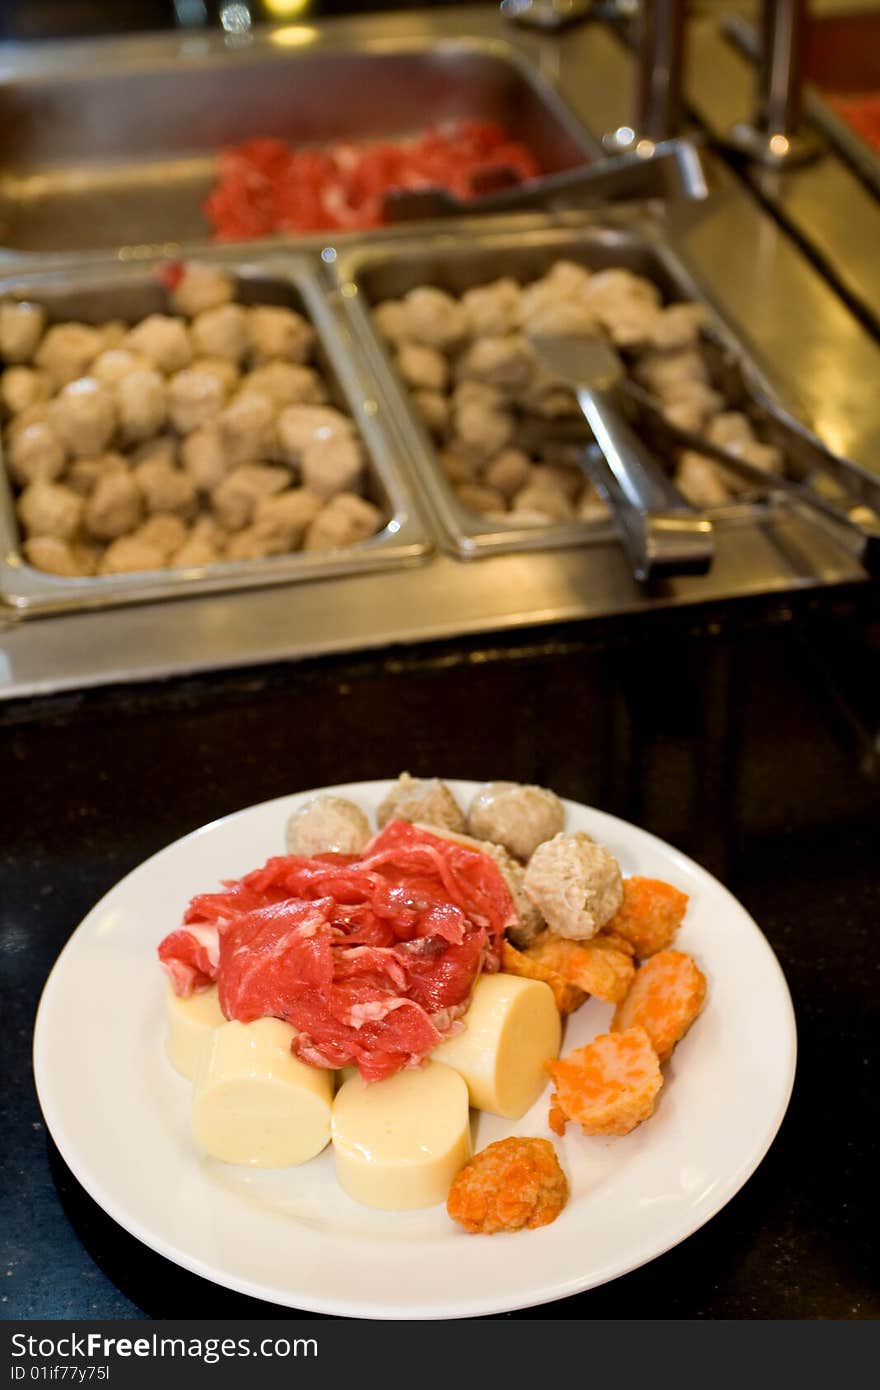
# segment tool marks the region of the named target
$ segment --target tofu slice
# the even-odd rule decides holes
[[[196,1071],[191,1114],[193,1134],[203,1152],[223,1162],[264,1167],[286,1167],[302,1164],[317,1155],[329,1143],[333,1088],[333,1072],[304,1064],[290,1052],[294,1031],[292,1026],[271,1017],[246,1024],[235,1021],[226,1022],[213,1032]]]
[[[561,1022],[552,992],[546,983],[501,973],[478,977],[469,1008],[464,1016],[465,1030],[437,1046],[432,1055],[435,1060],[455,1069],[467,1084],[471,1106],[510,1119],[519,1119],[537,1099],[549,1080],[544,1061],[558,1056],[561,1039]]]
[[[471,1154],[467,1087],[459,1074],[435,1061],[420,1067],[407,1069],[379,1082],[365,1083],[358,1074],[345,1081],[337,1094],[333,1110],[332,1135],[338,1181],[349,1196],[367,1206],[385,1210],[414,1210],[445,1202],[452,1181]]]
[[[167,1011],[166,1053],[173,1067],[187,1080],[192,1080],[203,1051],[214,1030],[226,1021],[219,1005],[217,987],[213,986],[185,997],[178,996],[169,985],[167,996]]]

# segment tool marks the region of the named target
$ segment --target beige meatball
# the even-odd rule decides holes
[[[219,562],[222,557],[221,552],[215,544],[203,537],[189,535],[179,549],[172,554],[168,562],[171,567],[178,568],[201,568]]]
[[[119,381],[115,389],[120,435],[126,443],[135,443],[148,440],[162,429],[165,423],[168,404],[168,396],[164,379],[156,369],[147,368],[129,373]]]
[[[102,344],[99,331],[91,326],[79,323],[61,323],[50,327],[37,348],[34,358],[36,365],[44,369],[55,385],[56,389],[85,376],[91,363],[101,350]]]
[[[248,347],[248,310],[240,304],[228,303],[199,314],[193,319],[190,330],[193,347],[196,355],[224,358],[236,363],[244,360]]]
[[[285,827],[286,853],[308,858],[318,854],[333,853],[352,855],[360,854],[373,835],[367,817],[355,803],[341,797],[326,795],[308,801],[290,816]]]
[[[131,449],[127,456],[129,464],[134,467],[142,463],[161,463],[167,467],[174,468],[178,461],[178,448],[177,441],[173,436],[165,434],[143,442]]]
[[[85,556],[83,547],[77,547],[64,540],[49,536],[37,536],[26,540],[23,545],[24,554],[28,563],[41,571],[63,577],[86,577],[94,571],[94,564],[90,566]]]
[[[23,487],[38,480],[51,481],[59,477],[63,471],[67,455],[66,449],[54,426],[47,421],[38,420],[8,434],[8,462],[10,474],[15,482]]]
[[[480,483],[462,482],[455,486],[456,495],[463,506],[474,512],[485,514],[505,509],[505,499],[502,493],[495,489]]]
[[[709,320],[703,305],[693,303],[671,304],[661,310],[654,320],[651,336],[651,345],[662,351],[670,351],[692,347],[698,343],[701,330]]]
[[[26,363],[32,360],[43,333],[45,322],[45,312],[41,306],[23,301],[6,300],[0,303],[0,355],[6,363]]]
[[[106,387],[114,388],[132,372],[150,369],[152,364],[148,358],[123,347],[104,350],[94,360],[90,369],[90,375]]]
[[[408,311],[406,305],[398,300],[388,300],[378,303],[372,310],[374,321],[379,332],[387,341],[396,344],[406,341],[408,334]]]
[[[574,519],[575,513],[573,505],[562,491],[555,487],[530,482],[526,487],[516,494],[512,502],[512,510],[514,514],[525,512],[536,512],[549,517],[556,522],[563,522]]]
[[[521,322],[521,286],[511,278],[501,278],[488,284],[471,289],[464,294],[461,301],[470,335],[475,338],[504,336],[515,331]]]
[[[295,404],[283,409],[277,419],[277,432],[282,456],[292,464],[300,464],[305,448],[317,441],[326,441],[338,436],[350,436],[353,432],[353,422],[341,412],[330,406],[318,406]]]
[[[662,413],[669,422],[679,428],[696,433],[701,433],[710,418],[722,409],[724,402],[723,397],[711,387],[698,381],[682,383],[668,394],[662,401]]]
[[[434,391],[442,391],[446,386],[448,375],[448,363],[443,354],[434,349],[415,343],[404,343],[399,348],[396,359],[396,365],[405,382],[412,387]]]
[[[684,497],[693,505],[699,508],[722,505],[730,500],[731,492],[725,480],[723,469],[712,460],[694,451],[686,450],[680,456],[674,478],[675,484]]]
[[[159,549],[134,536],[126,535],[112,542],[107,548],[99,564],[99,573],[103,575],[114,575],[159,570],[165,567],[165,558]]]
[[[109,541],[131,532],[138,526],[144,512],[144,502],[140,491],[133,477],[126,471],[110,470],[99,477],[85,505],[85,526],[90,535],[97,540]]]
[[[271,558],[286,553],[288,548],[278,535],[259,531],[254,525],[250,525],[230,536],[226,547],[225,558],[234,561],[253,561]]]
[[[506,513],[502,519],[509,524],[519,527],[540,527],[552,524],[558,519],[542,511],[522,508]]]
[[[323,500],[320,496],[304,487],[285,490],[277,495],[258,498],[253,514],[253,529],[258,535],[279,541],[285,550],[297,549],[302,542],[306,531],[321,511]]]
[[[29,484],[18,499],[17,512],[28,536],[47,536],[70,541],[76,534],[82,522],[84,506],[83,499],[75,492],[62,484],[39,480]]]
[[[515,393],[527,388],[534,371],[534,359],[525,339],[520,333],[505,336],[481,338],[472,343],[459,361],[459,370],[463,378],[470,378],[495,387],[506,393]]]
[[[606,521],[610,518],[610,511],[608,505],[600,495],[592,483],[588,483],[579,500],[577,507],[577,516],[578,520],[587,524],[594,524]]]
[[[232,466],[274,458],[278,449],[278,436],[276,426],[276,405],[270,398],[259,393],[252,391],[235,396],[216,416],[216,422],[224,452]]]
[[[571,298],[582,296],[586,290],[600,272],[593,273],[586,267],[576,262],[563,258],[553,263],[545,278],[548,285],[560,296]]]
[[[250,523],[257,503],[261,498],[271,496],[283,491],[291,481],[285,468],[264,464],[244,464],[232,469],[211,494],[211,505],[216,518],[225,529],[232,532],[240,530]]]
[[[302,547],[306,550],[318,550],[338,548],[355,544],[371,537],[381,530],[384,523],[381,511],[371,503],[354,493],[340,492],[331,499],[307,529]]]
[[[188,528],[179,516],[169,513],[154,513],[133,534],[133,538],[154,547],[161,552],[166,563],[185,543],[188,537]]]
[[[474,797],[468,810],[468,828],[475,837],[500,844],[519,860],[528,861],[538,845],[563,831],[566,811],[558,796],[550,790],[539,786],[502,781],[487,784]]]
[[[527,336],[551,335],[570,336],[583,335],[592,336],[600,332],[600,325],[594,312],[589,306],[575,299],[552,298],[534,308],[524,320],[524,330]]]
[[[746,461],[770,473],[780,474],[784,472],[785,464],[784,457],[780,449],[775,446],[756,441],[744,444],[733,451]]]
[[[661,297],[657,286],[646,278],[624,268],[610,268],[592,273],[581,286],[582,297],[599,311],[628,302],[641,302],[659,308]]]
[[[584,832],[567,833],[561,832],[539,844],[530,858],[525,871],[524,886],[526,893],[542,914],[551,930],[561,936],[577,940],[590,938],[615,915],[623,901],[622,877],[617,861],[611,853]]]
[[[169,564],[182,567],[202,567],[220,562],[223,556],[228,537],[226,531],[218,525],[212,516],[204,514],[196,519],[179,549],[172,554]]]
[[[661,399],[674,397],[684,384],[686,389],[694,383],[709,384],[709,377],[706,363],[698,348],[688,348],[672,352],[650,352],[640,359],[635,370],[636,377],[650,392]]]
[[[181,276],[169,293],[169,301],[175,312],[186,317],[192,317],[231,301],[234,297],[234,283],[229,273],[219,266],[193,261],[183,264]]]
[[[706,437],[708,441],[730,452],[734,452],[755,441],[755,435],[750,420],[744,413],[736,411],[723,411],[710,421],[706,431]]]
[[[9,413],[15,415],[36,404],[47,400],[51,393],[51,384],[45,373],[23,366],[10,366],[0,376],[0,398]]]
[[[516,449],[506,449],[494,457],[484,470],[483,483],[501,493],[505,500],[509,501],[528,484],[532,471],[532,465],[526,453]]]
[[[442,450],[439,455],[439,462],[444,473],[451,483],[458,484],[472,482],[476,482],[480,471],[479,461],[467,447],[459,443]]]
[[[123,320],[117,319],[104,322],[98,326],[97,330],[100,336],[101,344],[99,355],[121,347],[129,331],[129,325]],[[89,374],[95,375],[92,369]]]
[[[435,826],[458,833],[463,833],[466,829],[464,816],[453,794],[445,782],[437,778],[414,778],[407,772],[402,772],[378,808],[377,821],[380,828],[393,819],[423,823],[427,827]]]
[[[558,491],[572,503],[576,502],[582,491],[586,481],[585,474],[578,466],[553,462],[544,462],[534,465],[530,479],[531,485]]]
[[[190,368],[213,375],[221,384],[227,397],[232,395],[242,380],[237,364],[226,358],[210,356],[198,356],[193,358],[190,364]]]
[[[280,360],[275,360],[248,373],[241,380],[241,393],[253,390],[271,399],[279,409],[297,403],[320,405],[327,401],[327,391],[324,381],[313,368]]]
[[[226,401],[227,391],[221,379],[215,373],[191,366],[172,376],[168,383],[168,416],[174,427],[182,434],[187,434],[215,418],[222,409]]]
[[[133,472],[134,479],[149,512],[171,512],[190,519],[197,511],[197,499],[196,490],[191,478],[179,468],[166,462],[162,457],[146,460],[135,465]]]
[[[69,466],[65,475],[65,483],[83,497],[91,496],[100,480],[112,474],[128,474],[128,466],[121,454],[112,451],[93,458],[74,460]]]
[[[514,433],[514,422],[511,415],[503,411],[486,409],[476,401],[455,407],[452,418],[453,435],[480,460],[487,461],[496,455],[510,443]]]
[[[316,439],[302,451],[300,466],[301,478],[305,487],[321,497],[327,499],[341,492],[348,492],[356,490],[361,481],[363,470],[363,452],[359,442],[352,434],[340,433],[325,439]]]
[[[200,492],[208,493],[215,489],[232,466],[223,444],[218,427],[216,423],[202,426],[194,430],[181,442],[181,460],[183,469]]]
[[[504,393],[495,387],[475,380],[465,379],[457,383],[450,398],[451,408],[455,410],[468,406],[477,406],[486,411],[502,411],[506,408],[507,402]]]
[[[151,364],[165,374],[170,374],[181,370],[190,363],[192,352],[185,322],[180,318],[153,313],[131,329],[124,343],[125,349],[147,358]]]
[[[288,307],[269,305],[256,305],[247,310],[247,340],[251,359],[254,364],[266,363],[276,359],[296,363],[305,363],[310,358],[315,340],[315,331],[305,318]]]
[[[66,385],[51,406],[51,420],[68,451],[78,457],[89,457],[101,453],[108,445],[115,431],[117,418],[116,404],[111,393],[93,378],[83,377]]]
[[[424,423],[432,434],[438,438],[444,434],[449,422],[449,406],[447,398],[439,391],[418,389],[412,392],[412,401]]]
[[[560,384],[554,376],[536,363],[532,378],[525,390],[517,396],[517,403],[522,411],[529,414],[535,414],[548,419],[562,418],[579,415],[579,408],[573,392]]]
[[[417,343],[442,350],[451,348],[467,335],[467,318],[464,308],[453,298],[443,291],[431,286],[422,286],[409,291],[404,298],[406,313],[407,337]]]

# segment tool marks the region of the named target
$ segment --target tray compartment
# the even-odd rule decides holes
[[[378,392],[371,367],[329,305],[323,280],[309,260],[295,255],[241,261],[227,251],[211,258],[225,265],[236,281],[236,298],[243,303],[285,304],[308,317],[318,333],[315,361],[327,381],[332,402],[352,416],[367,453],[365,495],[384,511],[386,527],[371,539],[337,551],[293,553],[256,561],[228,561],[196,570],[166,570],[127,575],[67,579],[46,574],[26,564],[14,509],[14,490],[0,459],[0,599],[20,612],[58,611],[329,577],[416,563],[430,551],[430,540],[409,483],[396,432],[387,427],[378,406]],[[134,265],[72,266],[40,274],[21,274],[0,279],[0,296],[31,300],[45,305],[49,323],[71,319],[96,323],[118,318],[134,323],[151,313],[167,311],[167,296],[156,275],[159,262]]]
[[[548,83],[508,44],[475,39],[339,49],[316,47],[296,51],[273,47],[270,34],[259,39],[247,54],[214,45],[203,57],[161,61],[132,39],[124,71],[100,59],[73,72],[50,66],[32,75],[8,76],[0,88],[0,245],[27,252],[50,252],[201,241],[211,236],[201,206],[214,181],[214,160],[221,148],[258,136],[273,136],[295,144],[402,137],[437,122],[465,119],[494,120],[529,145],[547,173],[573,167],[595,156],[596,146]]]
[[[701,286],[667,246],[657,225],[645,218],[623,215],[619,225],[573,215],[559,219],[564,225],[549,225],[547,219],[535,220],[529,228],[514,230],[468,228],[467,239],[441,233],[407,243],[377,243],[340,249],[332,268],[340,299],[382,378],[394,418],[399,422],[416,475],[448,546],[462,559],[485,554],[607,542],[615,534],[611,521],[577,522],[525,527],[512,522],[496,526],[462,505],[441,469],[434,441],[418,415],[386,345],[373,322],[369,307],[387,298],[397,298],[418,285],[434,285],[456,295],[505,275],[525,282],[542,276],[558,258],[578,262],[593,270],[621,267],[654,280],[667,302],[696,301],[703,305],[716,338],[737,352],[744,350]],[[734,500],[729,505],[710,510],[716,520],[740,523],[766,508]],[[756,366],[756,379],[767,385],[761,366]]]

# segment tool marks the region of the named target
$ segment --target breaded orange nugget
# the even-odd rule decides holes
[[[587,993],[607,1002],[618,1003],[626,996],[634,977],[634,966],[630,956],[616,947],[614,943],[600,936],[584,941],[575,941],[560,937],[549,931],[542,934],[527,948],[526,955],[576,985]]]
[[[703,1006],[706,993],[706,979],[690,956],[679,951],[667,950],[655,955],[638,970],[635,980],[626,998],[617,1008],[611,1025],[614,1032],[640,1027],[646,1031],[660,1060],[665,1061],[696,1018]]]
[[[625,1135],[652,1114],[663,1081],[657,1056],[644,1028],[634,1027],[626,1031],[600,1035],[589,1044],[558,1060],[548,1060],[546,1066],[557,1087],[551,1098],[550,1127],[563,1134],[566,1121],[578,1122],[586,1135]]]
[[[551,1143],[545,1139],[511,1137],[491,1144],[472,1158],[459,1172],[451,1186],[447,1201],[447,1213],[470,1233],[491,1234],[525,1228],[533,1229],[553,1222],[565,1206],[568,1196],[568,1184]]]
[[[646,958],[670,946],[683,920],[689,899],[687,894],[662,881],[635,876],[623,880],[623,902],[617,913],[607,924],[604,931],[623,937],[631,943],[638,957]]]
[[[503,971],[525,978],[540,980],[548,984],[552,991],[559,1012],[564,1017],[575,1011],[587,998],[586,992],[551,969],[517,949],[506,940],[502,947],[501,967]]]

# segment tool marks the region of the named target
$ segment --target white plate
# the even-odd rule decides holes
[[[164,1055],[164,981],[154,951],[163,934],[177,926],[189,897],[251,869],[282,849],[284,820],[311,792],[275,800],[221,819],[174,843],[129,874],[98,903],[72,935],[46,985],[35,1026],[34,1065],[40,1103],[54,1140],[76,1178],[111,1217],[138,1239],[176,1263],[223,1286],[279,1304],[333,1314],[379,1318],[439,1318],[503,1312],[575,1294],[636,1268],[683,1240],[720,1210],[755,1170],[778,1130],[791,1093],[797,1040],[790,997],[778,963],[754,922],[726,889],[695,863],[644,831],[590,808],[567,802],[568,829],[585,829],[615,852],[625,873],[664,878],[690,893],[691,901],[677,944],[693,953],[709,979],[707,1006],[665,1069],[665,1083],[656,1115],[625,1139],[586,1138],[572,1125],[556,1146],[571,1183],[571,1200],[557,1222],[541,1230],[487,1237],[468,1236],[450,1222],[442,1206],[415,1213],[384,1214],[356,1205],[336,1184],[331,1151],[299,1169],[264,1171],[220,1165],[197,1155],[188,1131],[188,1085],[173,1072]],[[547,1135],[547,1094],[515,1125],[484,1114],[476,1118],[476,1148],[511,1133]],[[609,1025],[612,1007],[591,999],[567,1024],[564,1049],[581,1045]],[[389,784],[363,783],[334,789],[374,813]],[[466,804],[477,784],[452,782],[459,799]]]

